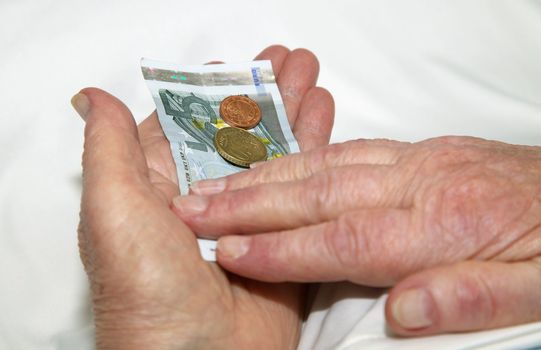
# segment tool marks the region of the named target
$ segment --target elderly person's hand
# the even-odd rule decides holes
[[[330,281],[345,280],[372,286],[394,286],[387,301],[387,318],[392,329],[403,336],[485,329],[541,320],[541,148],[512,145],[467,137],[441,137],[413,144],[383,140],[360,140],[319,148],[307,153],[289,156],[260,165],[251,170],[221,179],[201,182],[193,187],[195,195],[175,200],[177,214],[192,230],[206,236],[238,234],[220,238],[218,245],[218,262],[229,271],[264,281]]]
[[[73,98],[74,106],[86,122],[83,161],[83,191],[79,236],[81,257],[90,280],[98,349],[228,349],[280,349],[295,348],[298,341],[303,307],[302,287],[294,284],[269,284],[248,280],[226,273],[218,265],[202,261],[194,233],[170,210],[171,199],[178,195],[177,177],[169,146],[160,127],[155,112],[137,128],[128,109],[116,98],[98,89],[84,89]],[[323,89],[314,87],[318,73],[318,64],[313,54],[305,50],[290,51],[282,47],[269,47],[255,59],[271,59],[294,132],[304,150],[328,143],[334,112],[332,97]]]

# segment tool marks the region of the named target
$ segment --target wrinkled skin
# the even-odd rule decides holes
[[[90,281],[95,320],[97,345],[99,349],[255,349],[291,349],[297,346],[303,309],[303,288],[297,284],[270,284],[244,279],[227,273],[214,263],[207,263],[201,259],[194,234],[170,209],[171,199],[178,194],[177,178],[168,143],[154,113],[137,127],[128,109],[116,98],[98,89],[87,88],[73,98],[74,106],[86,122],[83,161],[83,190],[79,236],[81,257]],[[290,51],[284,47],[272,46],[263,51],[256,59],[271,59],[292,127],[302,149],[308,150],[328,143],[333,122],[334,106],[331,95],[324,89],[315,87],[318,73],[318,63],[314,55],[305,50]]]
[[[355,283],[382,287],[393,286],[386,307],[387,320],[394,331],[402,336],[485,329],[541,320],[541,271],[539,262],[541,251],[541,148],[514,145],[468,137],[440,137],[416,143],[407,143],[385,140],[358,140],[319,148],[303,154],[293,155],[260,165],[250,171],[218,180],[200,182],[192,189],[196,195],[175,200],[175,212],[190,228],[208,236],[218,232],[223,235],[218,244],[218,262],[233,273],[265,281],[327,281],[348,280]]]

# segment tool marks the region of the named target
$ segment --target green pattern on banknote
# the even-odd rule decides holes
[[[216,152],[213,142],[217,127],[218,122],[223,120],[217,116],[219,109],[219,104],[215,101],[222,101],[226,96],[210,96],[196,95],[192,93],[175,92],[167,90],[160,90],[159,94],[166,112],[180,128],[196,140],[187,143],[187,146],[198,150],[207,149],[212,152]],[[283,136],[280,129],[276,129],[277,125],[272,125],[271,121],[265,123],[263,121],[270,118],[263,118],[261,123],[250,131],[257,136],[267,145],[268,155],[268,159],[279,157],[289,153],[288,144],[283,142]],[[263,115],[276,114],[272,101],[267,95],[259,96],[248,96],[263,105]],[[272,134],[267,127],[274,127],[275,129]],[[282,138],[280,141],[274,138]]]

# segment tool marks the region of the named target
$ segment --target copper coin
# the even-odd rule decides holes
[[[239,128],[248,129],[255,127],[261,121],[261,111],[257,103],[253,100],[244,96],[229,96],[222,101],[220,105],[220,114],[222,118],[228,125]]]

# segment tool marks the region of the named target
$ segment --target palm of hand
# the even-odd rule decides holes
[[[82,259],[90,278],[95,312],[98,346],[144,348],[147,341],[155,348],[161,343],[165,347],[179,345],[228,348],[293,348],[298,340],[302,292],[300,285],[290,284],[266,284],[237,277],[226,273],[216,265],[201,260],[193,233],[168,209],[172,198],[178,194],[177,176],[169,145],[154,113],[140,125],[137,132],[126,140],[111,140],[107,148],[112,154],[110,162],[99,159],[99,152],[84,152],[85,180],[80,231],[80,245]],[[327,143],[332,125],[333,111],[332,97],[324,90],[314,87],[318,71],[316,58],[305,50],[289,52],[286,48],[271,47],[261,53],[257,59],[271,59],[294,132],[302,148],[307,149]],[[93,103],[104,98],[109,110],[118,114],[112,97],[102,96],[97,91],[86,91]],[[87,132],[93,122],[92,117],[87,121],[86,147],[104,135],[103,131]],[[123,170],[119,164],[119,159],[126,162]]]

